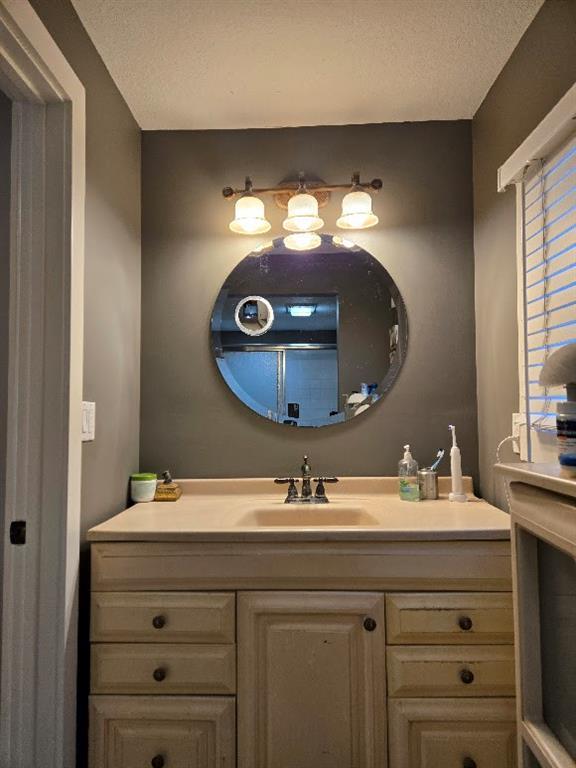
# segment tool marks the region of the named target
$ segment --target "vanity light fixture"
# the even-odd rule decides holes
[[[354,174],[352,181],[353,186],[351,191],[345,195],[342,201],[342,212],[336,223],[339,228],[346,229],[365,229],[375,226],[379,220],[372,210],[372,197],[360,187],[360,180],[358,174]]]
[[[252,193],[252,182],[250,178],[246,177],[245,184],[245,188],[236,202],[235,207],[235,218],[229,225],[230,230],[238,234],[251,235],[263,234],[267,232],[271,229],[271,225],[267,220],[265,216],[265,207],[263,201],[261,200]]]
[[[288,211],[283,223],[284,228],[293,233],[284,238],[284,244],[288,249],[302,251],[309,250],[320,246],[320,238],[312,233],[324,227],[324,221],[319,215],[319,208],[327,204],[334,191],[348,190],[342,201],[342,212],[336,223],[342,229],[363,229],[375,226],[378,222],[378,218],[372,211],[372,195],[382,189],[382,179],[376,178],[369,182],[360,182],[360,173],[353,173],[351,183],[327,185],[321,180],[306,180],[304,174],[300,173],[297,182],[288,181],[275,187],[254,189],[251,178],[247,176],[244,189],[224,188],[221,192],[226,199],[236,199],[235,218],[230,225],[230,229],[241,234],[254,235],[269,231],[271,227],[265,216],[264,204],[259,195],[269,194],[273,196],[277,206]]]
[[[305,304],[301,305],[291,304],[287,304],[286,307],[289,314],[293,317],[310,317],[316,312],[317,306],[316,304]]]
[[[320,236],[314,232],[299,232],[288,235],[283,239],[283,243],[286,248],[290,250],[301,251],[308,251],[317,248],[322,243]]]

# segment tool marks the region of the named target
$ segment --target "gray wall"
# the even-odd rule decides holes
[[[469,121],[264,130],[143,133],[143,240],[141,469],[160,470],[168,467],[178,476],[272,476],[298,469],[304,451],[310,454],[313,468],[335,474],[395,474],[405,441],[411,443],[420,462],[429,462],[440,445],[448,445],[448,422],[458,424],[466,472],[477,473],[477,428],[475,383],[470,125]],[[332,182],[346,181],[356,169],[366,178],[381,176],[385,186],[374,204],[382,220],[378,227],[353,237],[385,265],[406,301],[410,332],[408,356],[393,392],[366,415],[346,424],[313,430],[284,427],[263,420],[240,403],[221,380],[209,351],[209,321],[212,305],[227,274],[260,240],[234,235],[227,230],[234,206],[220,196],[223,185],[242,185],[245,174],[253,174],[256,185],[268,186],[301,169]],[[323,212],[328,232],[335,230],[339,195]],[[267,208],[273,227],[271,234],[281,233],[282,212],[269,200]]]
[[[0,616],[2,612],[2,601],[3,593],[2,584],[4,537],[4,506],[5,498],[6,446],[8,366],[9,297],[9,267],[10,189],[11,125],[11,102],[0,90]]]
[[[524,36],[483,102],[473,121],[476,320],[477,387],[478,395],[480,489],[484,497],[504,505],[502,483],[495,481],[492,470],[499,441],[510,434],[512,413],[518,410],[518,385],[515,238],[515,193],[513,189],[499,195],[496,191],[496,170],[520,144],[576,80],[576,0],[547,0]],[[503,456],[511,461],[512,453],[504,448]]]
[[[85,298],[84,399],[96,401],[96,441],[83,444],[82,531],[124,508],[127,500],[128,475],[137,469],[139,454],[140,265],[140,130],[79,20],[69,0],[32,0],[33,6],[86,88],[87,106],[87,154]]]

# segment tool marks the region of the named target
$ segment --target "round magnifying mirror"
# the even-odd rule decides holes
[[[397,286],[383,264],[362,248],[341,236],[322,235],[320,245],[309,251],[291,251],[281,237],[245,257],[227,277],[216,300],[211,321],[212,348],[216,363],[226,383],[239,399],[256,413],[278,423],[302,427],[319,427],[343,422],[373,411],[396,381],[407,350],[408,327],[405,307]]]
[[[261,296],[252,295],[243,298],[237,303],[234,314],[235,322],[238,328],[245,334],[249,336],[261,336],[269,331],[274,321],[274,310],[269,300]]]

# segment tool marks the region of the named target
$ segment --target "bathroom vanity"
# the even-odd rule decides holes
[[[468,480],[469,503],[448,503],[445,480],[440,481],[440,500],[416,503],[397,500],[397,479],[346,478],[330,493],[331,503],[293,510],[270,480],[181,480],[184,492],[179,502],[138,504],[90,531],[92,551],[90,768],[452,768],[512,768],[516,765],[512,603],[509,516],[472,496]]]

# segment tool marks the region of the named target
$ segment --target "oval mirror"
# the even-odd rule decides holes
[[[282,237],[244,258],[228,276],[216,300],[211,321],[212,348],[217,365],[225,381],[240,400],[258,414],[276,422],[293,426],[320,427],[349,420],[373,408],[390,389],[399,373],[407,348],[407,316],[400,293],[385,267],[370,254],[355,244],[338,236],[322,235],[320,246],[302,253],[287,249]]]

